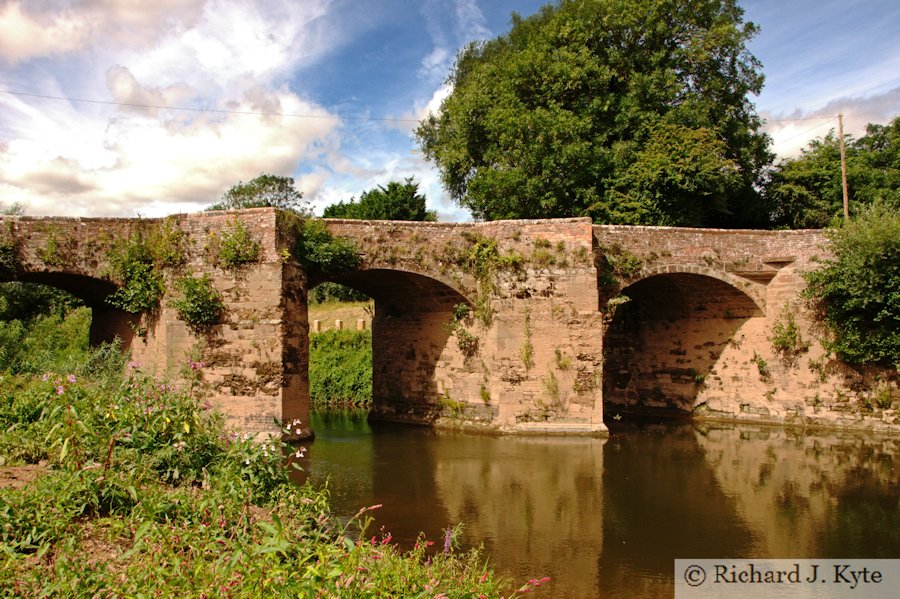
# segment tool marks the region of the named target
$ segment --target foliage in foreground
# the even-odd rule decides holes
[[[825,346],[846,362],[857,364],[869,363],[897,367],[900,363],[900,210],[878,203],[865,209],[845,226],[830,232],[831,250],[834,257],[826,261],[817,269],[806,275],[808,286],[806,292],[830,331],[830,339],[825,340]]]
[[[0,488],[0,589],[17,596],[257,596],[266,592],[299,597],[434,596],[461,597],[498,596],[502,582],[493,577],[478,552],[457,553],[450,544],[444,552],[429,550],[424,539],[407,552],[393,544],[388,532],[366,541],[366,507],[345,525],[329,513],[327,492],[290,482],[291,464],[304,453],[273,440],[262,443],[223,431],[222,419],[194,396],[203,365],[191,363],[196,379],[179,390],[143,375],[134,363],[121,375],[122,355],[109,347],[80,354],[87,367],[78,373],[60,370],[29,374],[2,373],[0,387],[0,466],[41,463],[39,478],[22,489]]]
[[[310,335],[310,354],[309,371],[311,403],[314,409],[321,409],[339,406],[354,406],[361,407],[370,405],[372,394],[372,336],[370,331],[332,330]]]

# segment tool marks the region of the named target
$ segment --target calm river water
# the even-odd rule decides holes
[[[517,582],[548,576],[553,580],[537,594],[549,597],[671,597],[673,593],[673,560],[677,557],[900,558],[900,438],[820,432],[814,434],[771,428],[681,423],[615,424],[608,439],[536,437],[498,437],[439,431],[402,425],[367,425],[364,414],[317,414],[311,423],[317,435],[304,465],[312,482],[328,482],[337,514],[350,516],[363,506],[381,503],[372,534],[382,526],[404,547],[412,544],[420,530],[439,543],[444,527],[464,523],[463,545],[483,545],[499,573]]]

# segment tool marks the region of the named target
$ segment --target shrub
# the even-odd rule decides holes
[[[220,321],[225,309],[222,297],[213,285],[207,274],[198,277],[188,275],[179,279],[177,284],[183,296],[172,301],[173,306],[177,311],[181,319],[192,326],[201,326],[210,325]]]
[[[14,240],[0,237],[0,276],[5,277],[14,277],[19,267],[19,259],[17,247]]]
[[[54,314],[63,317],[76,308],[85,305],[81,300],[62,290],[44,285],[13,281],[5,283],[0,283],[0,321],[20,320],[29,321],[37,316]]]
[[[219,234],[211,233],[207,249],[214,264],[231,269],[236,268],[259,261],[261,253],[261,246],[241,219],[235,217],[225,225]]]
[[[359,265],[360,257],[356,247],[348,240],[332,236],[322,220],[308,218],[300,221],[297,231],[297,240],[294,253],[307,270],[323,273],[330,273],[353,269]]]
[[[173,217],[168,217],[148,233],[147,245],[156,265],[163,267],[178,267],[186,261],[186,236],[184,232],[177,228]]]
[[[779,317],[773,326],[773,333],[771,340],[773,347],[781,356],[786,363],[793,363],[797,355],[808,349],[808,344],[802,338],[794,316],[789,307],[786,303]]]
[[[144,241],[142,234],[138,233],[130,238],[117,244],[111,252],[109,258],[113,275],[122,286],[107,298],[108,303],[127,312],[136,313],[156,309],[165,289],[162,275],[155,266],[153,253]]]
[[[311,335],[310,340],[309,371],[311,404],[317,409],[328,407],[352,405],[357,406],[367,406],[371,403],[372,393],[372,339],[370,331],[333,330]]]
[[[455,328],[455,332],[457,340],[457,346],[465,358],[469,359],[477,355],[479,348],[479,338],[460,325]]]
[[[831,333],[824,346],[846,362],[857,364],[869,363],[886,366],[897,366],[900,362],[900,212],[878,203],[864,209],[844,227],[829,232],[830,247],[833,257],[827,260],[818,268],[805,275],[808,285],[805,293]]]
[[[54,314],[38,316],[29,321],[12,320],[8,321],[0,321],[0,369],[16,373],[38,373],[51,370],[74,372],[81,370],[90,363],[89,332],[91,317],[91,309],[82,307],[74,310],[65,316]]]
[[[753,356],[751,360],[757,367],[760,377],[764,381],[769,379],[771,375],[771,372],[769,368],[768,363],[764,358],[754,351]]]

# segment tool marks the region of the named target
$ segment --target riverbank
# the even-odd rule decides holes
[[[14,329],[19,342],[0,377],[0,589],[13,596],[113,596],[254,597],[262,593],[307,597],[443,596],[454,597],[499,596],[510,591],[510,584],[494,575],[480,551],[458,551],[456,531],[400,549],[387,530],[369,530],[368,521],[379,506],[362,507],[350,520],[332,515],[327,488],[292,483],[290,474],[306,451],[271,439],[263,443],[226,431],[222,417],[195,393],[205,365],[190,360],[184,364],[184,383],[174,386],[146,375],[112,346],[89,349],[83,308],[66,318],[50,317]],[[42,335],[50,329],[68,334]],[[43,334],[33,337],[35,323]],[[290,421],[288,429],[305,425]]]

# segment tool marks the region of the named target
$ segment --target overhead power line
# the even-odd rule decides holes
[[[328,119],[335,118],[358,121],[403,122],[418,123],[418,119],[378,117],[364,117],[325,115],[291,113],[214,109],[149,104],[131,103],[78,98],[63,96],[56,96],[32,93],[13,90],[0,89],[0,93],[5,93],[11,95],[83,103],[126,107],[206,113],[288,117],[295,118]]]
[[[787,142],[802,136],[824,126],[837,119],[837,117],[829,117],[823,122],[811,128],[805,130],[790,137],[781,140],[777,143],[773,144],[773,148],[782,145]]]
[[[820,116],[818,117],[789,118],[779,119],[766,119],[766,123],[796,122],[800,121],[829,120],[836,120],[838,117],[832,117]]]

